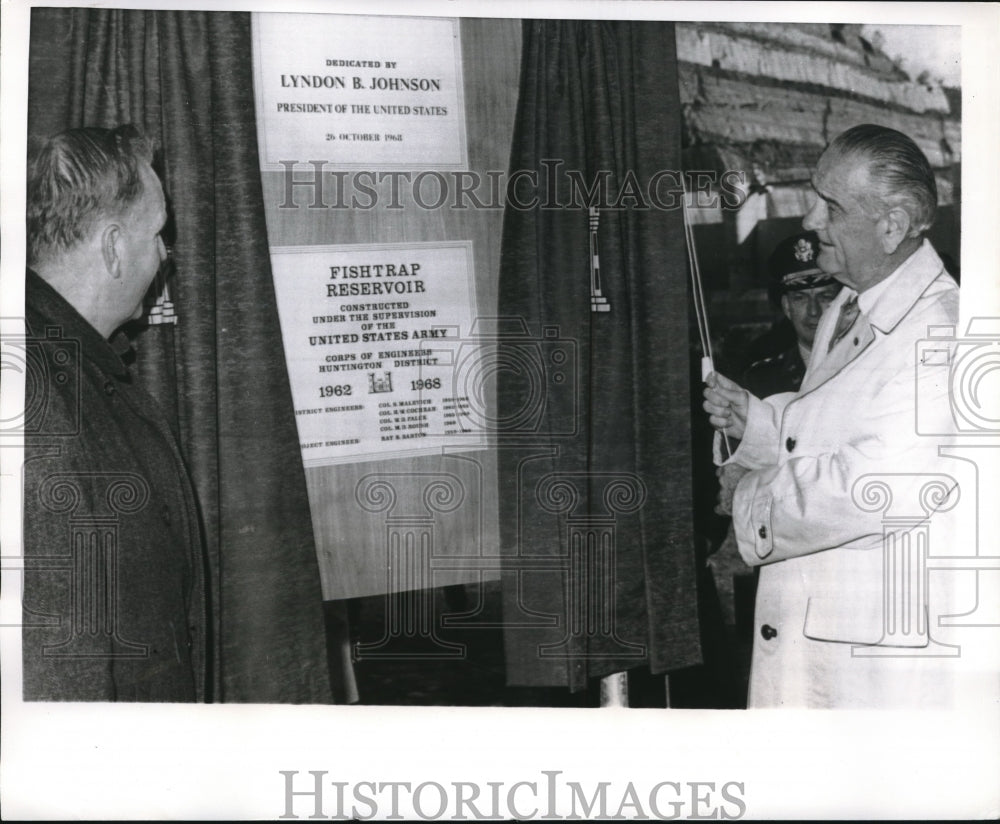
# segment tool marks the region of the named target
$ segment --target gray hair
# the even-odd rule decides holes
[[[879,210],[902,205],[911,219],[910,236],[918,235],[933,225],[938,199],[935,178],[928,159],[911,138],[897,130],[872,124],[863,124],[848,129],[833,140],[828,150],[839,156],[861,159],[867,164],[870,179],[877,189],[869,198]]]
[[[29,148],[27,183],[27,260],[29,265],[69,250],[87,237],[99,219],[121,215],[140,198],[143,190],[141,166],[152,162],[153,150],[151,143],[131,123],[114,129],[86,128],[67,130]]]

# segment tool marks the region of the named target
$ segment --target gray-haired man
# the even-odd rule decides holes
[[[839,134],[820,158],[812,183],[817,199],[802,224],[817,233],[820,246],[817,264],[846,286],[821,316],[801,389],[759,400],[721,375],[710,376],[703,406],[715,428],[743,440],[731,460],[745,470],[732,499],[733,523],[741,555],[748,564],[762,567],[757,595],[749,705],[756,707],[922,707],[947,705],[951,698],[947,660],[888,649],[857,655],[856,650],[888,644],[886,619],[894,605],[885,585],[896,572],[883,564],[883,512],[861,507],[854,496],[858,484],[871,477],[892,477],[908,484],[942,469],[937,440],[916,434],[915,406],[918,393],[934,433],[953,431],[946,369],[917,368],[917,344],[933,326],[955,326],[958,318],[958,288],[923,233],[933,222],[937,198],[934,176],[925,156],[908,136],[881,126],[861,125]],[[913,608],[913,628],[927,620],[923,604]]]
[[[28,163],[26,321],[34,368],[29,370],[24,475],[24,530],[25,564],[23,653],[25,699],[33,700],[193,702],[207,698],[205,562],[195,498],[176,437],[153,399],[135,384],[122,358],[130,346],[120,327],[142,315],[143,300],[167,254],[161,235],[167,216],[163,190],[151,164],[151,147],[132,126],[112,130],[93,128],[66,131],[32,148]]]

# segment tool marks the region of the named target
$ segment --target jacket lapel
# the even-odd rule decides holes
[[[891,287],[881,295],[867,313],[862,313],[854,327],[830,352],[826,352],[841,305],[849,296],[842,293],[839,300],[830,305],[822,321],[823,329],[817,331],[813,354],[799,393],[800,397],[812,391],[836,375],[862,354],[875,339],[875,328],[887,335],[907,315],[920,297],[943,272],[943,265],[930,243],[925,239],[922,246],[901,266]],[[856,337],[859,344],[853,344]]]

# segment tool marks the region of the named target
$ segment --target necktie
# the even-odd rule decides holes
[[[855,323],[859,314],[857,299],[857,295],[854,295],[842,304],[836,326],[828,348],[828,352],[832,350],[837,343],[845,336]]]

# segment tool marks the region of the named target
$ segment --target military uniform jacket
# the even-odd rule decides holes
[[[805,372],[805,366],[797,344],[773,356],[760,359],[751,364],[743,375],[742,385],[757,398],[764,398],[781,392],[798,391]]]
[[[47,283],[30,271],[25,285],[29,365],[26,390],[23,545],[25,550],[23,657],[25,700],[134,701],[173,702],[203,700],[206,695],[206,636],[205,561],[194,495],[174,434],[148,394],[136,386],[116,350]]]
[[[732,459],[752,470],[741,479],[734,496],[733,521],[740,552],[747,564],[760,566],[749,705],[808,707],[919,706],[942,703],[945,680],[927,664],[905,656],[858,657],[858,645],[878,645],[884,637],[883,507],[878,506],[878,488],[864,485],[876,476],[887,477],[900,501],[914,490],[897,488],[941,472],[940,439],[917,435],[915,410],[918,403],[928,432],[947,433],[954,428],[949,405],[947,365],[918,364],[918,344],[931,327],[957,324],[959,290],[927,241],[899,267],[892,281],[844,338],[827,353],[841,305],[850,295],[844,289],[821,320],[807,373],[800,391],[752,400],[745,435]]]

